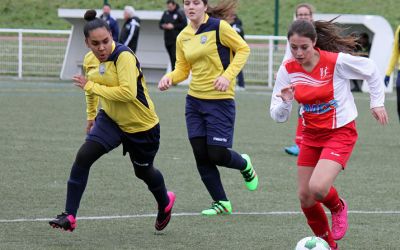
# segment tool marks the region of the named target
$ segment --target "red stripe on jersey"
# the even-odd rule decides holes
[[[336,128],[336,114],[337,102],[334,98],[334,92],[333,79],[338,53],[334,53],[320,50],[317,49],[320,55],[319,61],[312,71],[310,72],[305,71],[301,65],[295,60],[290,60],[286,62],[285,66],[290,78],[291,84],[295,86],[295,99],[302,105],[304,122],[307,128]]]

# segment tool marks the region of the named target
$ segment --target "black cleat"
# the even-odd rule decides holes
[[[57,215],[57,217],[56,218],[50,221],[49,222],[50,226],[51,226],[54,228],[61,228],[65,230],[65,231],[69,231],[72,232],[76,227],[77,226],[75,217],[73,215],[69,215],[65,212],[61,213],[63,214]]]

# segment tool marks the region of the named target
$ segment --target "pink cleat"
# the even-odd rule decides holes
[[[343,206],[342,210],[336,213],[332,213],[332,236],[334,240],[338,240],[342,239],[345,235],[348,228],[348,206],[345,200],[341,198],[340,199],[341,203],[342,201]]]
[[[165,209],[161,210],[158,211],[158,213],[155,225],[155,229],[159,231],[163,230],[168,224],[171,218],[172,209],[176,198],[176,195],[172,192],[168,191],[167,194],[169,198],[169,203]]]
[[[60,228],[66,230],[64,231],[68,231],[73,232],[76,227],[77,226],[75,217],[72,215],[70,215],[65,212],[63,212],[54,219],[50,221],[49,222],[50,226],[51,226],[54,228]]]

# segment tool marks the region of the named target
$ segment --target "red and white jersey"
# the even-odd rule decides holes
[[[366,80],[369,86],[371,99],[370,108],[379,107],[384,106],[384,85],[383,80],[374,62],[367,58],[355,56],[343,53],[335,53],[319,50],[320,56],[320,60],[310,73],[305,71],[301,65],[294,59],[286,60],[280,68],[278,72],[272,96],[270,109],[271,117],[278,122],[285,122],[289,117],[292,106],[292,101],[283,102],[282,98],[275,96],[281,92],[281,89],[290,85],[294,86],[295,91],[294,98],[301,106],[301,111],[306,128],[321,128],[332,129],[344,126],[355,119],[357,116],[357,111],[353,96],[350,87],[350,79],[361,79]]]

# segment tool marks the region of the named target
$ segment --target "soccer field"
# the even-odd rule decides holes
[[[163,172],[168,189],[175,191],[177,198],[171,223],[163,233],[155,233],[154,224],[156,209],[155,201],[143,183],[135,177],[128,157],[122,157],[122,149],[119,148],[100,159],[92,168],[87,188],[82,201],[78,216],[78,228],[72,233],[51,229],[46,220],[63,211],[68,176],[76,151],[84,140],[85,108],[83,92],[69,84],[57,83],[20,82],[1,80],[0,85],[0,249],[279,249],[293,249],[297,241],[306,236],[312,235],[300,210],[296,194],[296,158],[283,153],[283,147],[292,144],[296,123],[296,114],[292,114],[290,123],[276,124],[269,115],[270,90],[257,88],[237,93],[236,103],[237,107],[234,149],[250,155],[260,179],[259,189],[254,192],[247,191],[240,174],[236,171],[220,168],[222,179],[235,213],[231,216],[203,217],[199,212],[210,205],[211,200],[199,177],[186,133],[184,118],[184,106],[186,87],[178,87],[164,93],[151,86],[150,93],[160,118],[161,130],[161,146],[154,164]],[[339,242],[341,249],[400,249],[400,212],[399,177],[400,128],[395,108],[395,98],[393,94],[387,95],[386,106],[391,120],[388,126],[382,127],[373,119],[369,111],[369,98],[367,94],[357,93],[359,139],[347,168],[337,179],[336,186],[349,205],[349,230],[345,238]]]

